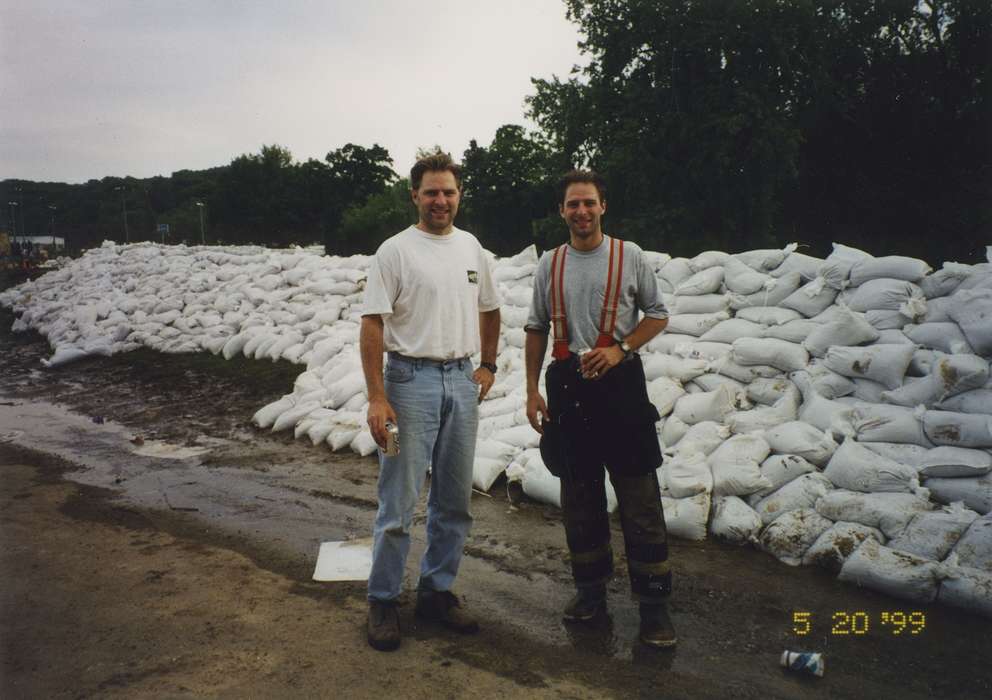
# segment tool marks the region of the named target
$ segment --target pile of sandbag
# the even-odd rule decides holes
[[[925,262],[899,256],[876,257],[841,244],[824,260],[798,252],[794,246],[734,254],[709,250],[689,259],[647,252],[671,315],[669,328],[641,350],[650,398],[659,411],[658,438],[667,460],[658,471],[668,527],[673,536],[699,539],[712,536],[764,549],[788,564],[821,564],[851,581],[909,599],[942,601],[992,615],[992,406],[992,264],[948,264],[933,272]],[[366,455],[377,449],[363,421],[367,403],[357,346],[363,283],[369,259],[325,257],[317,250],[274,251],[252,247],[197,248],[106,244],[63,268],[0,295],[0,301],[20,314],[14,330],[34,328],[46,336],[54,349],[49,365],[146,346],[165,352],[200,352],[289,361],[307,366],[289,393],[255,413],[255,424]],[[503,473],[532,498],[558,506],[559,482],[545,469],[525,415],[524,330],[538,256],[533,246],[512,257],[491,260],[504,301],[496,383],[481,408],[474,478],[475,488],[488,491]]]

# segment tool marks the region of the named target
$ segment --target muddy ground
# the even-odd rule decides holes
[[[990,621],[941,606],[918,606],[843,584],[823,570],[789,567],[758,551],[711,542],[671,541],[676,588],[670,607],[681,641],[674,651],[651,651],[636,644],[636,610],[628,598],[622,555],[611,591],[609,615],[588,626],[567,626],[559,616],[572,590],[560,518],[557,509],[508,497],[503,482],[472,501],[476,521],[456,588],[485,622],[481,635],[463,638],[414,620],[411,600],[400,609],[405,635],[401,650],[386,655],[369,649],[364,640],[365,590],[361,583],[315,583],[311,579],[319,542],[369,536],[375,509],[376,462],[252,428],[249,417],[262,405],[290,391],[299,367],[275,363],[139,352],[46,370],[39,361],[51,352],[38,334],[10,334],[12,315],[1,310],[0,332],[0,698],[176,697],[442,697],[907,698],[992,696]],[[826,675],[819,680],[795,675],[777,667],[783,649],[816,650],[826,655]],[[924,612],[927,626],[914,634],[881,624],[882,612]],[[843,613],[870,622],[867,634],[846,634]],[[411,579],[424,541],[421,516],[407,573]],[[811,612],[810,634],[795,634],[795,612]],[[615,550],[622,553],[619,523],[613,522]]]

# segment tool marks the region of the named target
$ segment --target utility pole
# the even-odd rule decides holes
[[[16,211],[15,207],[19,206],[17,201],[8,201],[8,205],[10,206],[11,218],[11,230],[12,244],[16,244],[17,235],[16,234],[17,227],[16,224]]]
[[[203,202],[197,201],[196,204],[199,210],[199,214],[201,233],[201,245],[205,245],[204,217],[203,211],[205,206]]]
[[[125,237],[125,242],[129,244],[129,235],[126,204],[126,188],[122,185],[114,188],[115,191],[120,190],[121,191],[123,218]]]

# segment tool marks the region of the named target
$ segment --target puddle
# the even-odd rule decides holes
[[[146,440],[143,444],[130,448],[134,454],[153,458],[177,460],[185,460],[208,454],[212,448],[208,447],[190,447],[171,444],[164,441]]]

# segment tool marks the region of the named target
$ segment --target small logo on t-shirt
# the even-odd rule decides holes
[[[468,282],[472,284],[478,284],[478,275],[477,271],[473,270],[468,270],[467,273],[468,278]]]

